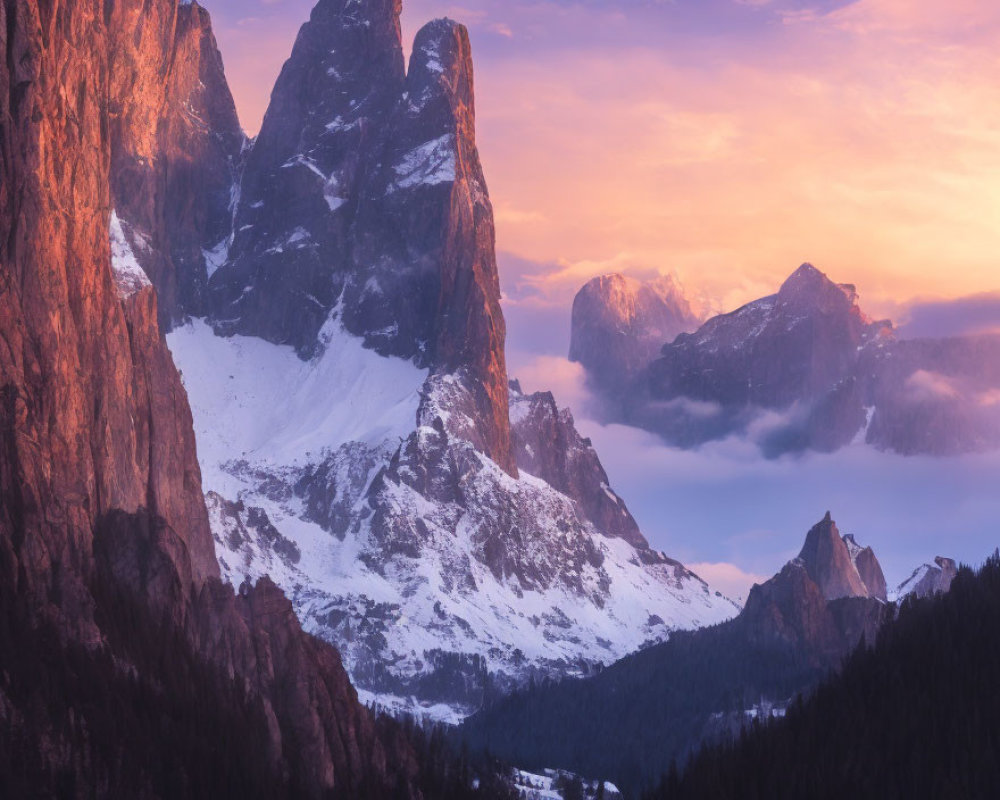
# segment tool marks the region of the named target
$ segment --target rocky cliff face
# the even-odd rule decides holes
[[[863,635],[870,641],[884,620],[886,606],[885,581],[880,566],[871,549],[858,546],[851,535],[842,537],[829,514],[809,531],[800,555],[764,584],[753,587],[738,622],[752,641],[779,641],[792,645],[806,657],[820,663],[831,663],[852,649]]]
[[[323,345],[318,334],[332,316],[379,354],[404,358],[442,374],[460,374],[477,412],[476,446],[513,475],[517,470],[510,449],[504,352],[505,331],[495,257],[493,215],[476,146],[473,74],[468,33],[449,19],[434,21],[418,32],[408,70],[404,72],[398,2],[321,0],[304,27],[277,83],[260,134],[248,156],[236,212],[235,235],[229,261],[212,279],[213,321],[219,333],[252,335],[295,347],[302,357],[314,356]]]
[[[96,7],[42,9],[30,3],[7,3],[6,64],[15,64],[6,81],[11,104],[4,119],[4,203],[2,220],[3,304],[0,371],[5,399],[4,524],[12,579],[40,601],[54,592],[76,597],[89,568],[91,533],[98,520],[115,508],[134,514],[141,508],[164,519],[182,538],[197,585],[217,574],[207,536],[207,519],[197,493],[200,477],[184,392],[156,324],[156,300],[149,289],[120,300],[112,277],[109,232],[110,119],[103,105],[109,51],[121,31],[115,16],[105,30]],[[70,608],[69,617],[85,620],[85,608]]]
[[[291,344],[304,356],[317,351],[318,334],[353,275],[353,227],[368,176],[378,161],[380,148],[403,89],[405,77],[399,23],[399,0],[320,0],[300,32],[277,81],[261,130],[246,158],[236,209],[235,234],[228,261],[212,279],[212,314],[220,331],[256,335],[274,342]],[[356,300],[365,288],[363,280],[351,300]]]
[[[572,310],[570,360],[582,364],[594,387],[603,393],[613,395],[625,392],[633,379],[658,356],[662,347],[675,339],[678,334],[688,332],[697,327],[699,321],[676,281],[668,276],[649,282],[641,282],[619,274],[612,274],[592,279],[575,296]]]
[[[898,453],[943,455],[986,450],[1000,446],[1000,407],[992,400],[1000,385],[997,369],[1000,336],[991,335],[943,340],[898,340],[889,321],[872,321],[860,308],[855,287],[835,283],[806,263],[787,280],[776,295],[757,300],[733,312],[710,319],[692,334],[681,334],[631,382],[593,381],[601,393],[617,392],[621,405],[612,409],[616,418],[659,433],[672,444],[688,447],[733,435],[750,436],[768,456],[807,450],[832,451],[858,440]]]
[[[178,8],[175,1],[51,4],[6,0],[0,6],[0,88],[6,101],[0,119],[0,394],[3,404],[0,455],[0,571],[4,587],[27,618],[55,626],[65,641],[112,649],[121,670],[129,670],[129,657],[107,637],[106,622],[120,613],[91,588],[110,585],[111,596],[128,599],[185,641],[203,668],[239,682],[263,704],[270,721],[264,733],[278,768],[307,794],[408,781],[413,765],[405,748],[389,755],[348,682],[335,651],[302,633],[286,600],[268,583],[241,589],[239,598],[219,581],[186,396],[158,325],[156,295],[138,273],[133,243],[111,212],[118,143],[136,142],[153,148],[145,89],[129,99],[126,79],[114,75],[117,56],[132,49],[137,90],[150,75],[165,81],[189,44],[204,55],[208,24],[197,6]],[[134,667],[135,680],[156,684],[163,676]],[[42,754],[56,759],[57,747]]]
[[[208,276],[224,261],[232,231],[232,205],[244,139],[206,10],[194,2],[185,4],[153,3],[146,8],[124,3],[113,10],[114,24],[121,32],[109,55],[112,202],[140,265],[158,290],[161,322],[165,330],[190,315],[207,314],[206,291]]]

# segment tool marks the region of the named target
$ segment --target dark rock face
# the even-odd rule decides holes
[[[158,291],[161,322],[165,330],[188,315],[205,315],[207,277],[225,258],[231,233],[233,195],[244,138],[206,10],[197,4],[151,3],[147,8],[124,6],[116,10],[117,23],[126,34],[118,38],[110,54],[111,106],[111,166],[112,204],[125,226],[135,255]]]
[[[117,592],[130,597],[184,639],[205,666],[242,683],[269,711],[268,737],[276,759],[282,759],[303,793],[312,796],[331,789],[359,792],[361,786],[405,786],[415,769],[408,749],[387,750],[349,683],[335,650],[302,633],[287,600],[266,580],[237,596],[219,581],[186,396],[159,328],[155,291],[140,281],[114,281],[108,231],[116,142],[139,142],[149,131],[142,75],[168,75],[176,57],[173,21],[190,13],[200,20],[190,35],[200,48],[208,40],[201,8],[177,7],[176,0],[107,4],[94,0],[62,4],[7,0],[0,5],[0,85],[5,101],[0,119],[0,369],[0,580],[29,616],[55,626],[63,638],[92,647],[107,641],[90,592],[97,574],[108,576]],[[114,58],[131,47],[138,70],[134,88],[113,73]]]
[[[616,378],[593,382],[605,396],[614,390],[622,401],[612,412],[623,421],[660,433],[668,442],[687,448],[732,435],[750,435],[768,457],[806,450],[833,451],[861,438],[876,447],[905,454],[945,455],[981,451],[1000,446],[1000,367],[1000,336],[994,335],[938,340],[897,340],[891,322],[870,320],[860,308],[855,287],[834,283],[814,267],[805,263],[783,285],[778,293],[708,321],[692,334],[683,333],[662,348],[662,354],[621,390],[625,359]]]
[[[559,409],[552,394],[547,391],[525,396],[516,381],[511,383],[511,403],[512,437],[518,465],[521,470],[540,478],[560,492],[575,500],[587,518],[605,535],[622,538],[640,550],[649,550],[648,543],[622,499],[611,490],[608,477],[589,439],[584,439],[577,431],[570,409]]]
[[[818,663],[833,663],[857,644],[863,635],[870,641],[885,618],[886,601],[885,582],[881,568],[871,549],[858,546],[852,537],[842,537],[829,514],[809,531],[800,555],[766,583],[752,587],[743,612],[738,620],[752,640],[764,642],[772,640],[794,645],[797,650]],[[862,578],[862,569],[870,583]]]
[[[505,333],[495,255],[493,215],[475,141],[474,85],[470,44],[465,28],[448,20],[433,21],[418,32],[408,72],[404,72],[397,0],[321,0],[301,32],[278,81],[260,134],[250,151],[242,179],[230,262],[212,278],[213,318],[218,332],[249,334],[292,346],[306,358],[323,346],[321,329],[333,315],[351,332],[381,354],[402,357],[444,374],[461,373],[478,411],[478,446],[513,475],[517,469],[510,451],[504,347]]]
[[[352,229],[367,176],[380,156],[379,148],[403,90],[404,70],[399,24],[399,0],[321,0],[299,32],[291,55],[278,78],[261,130],[246,158],[236,211],[234,239],[229,261],[212,279],[212,311],[220,331],[242,333],[292,345],[305,356],[316,350],[318,335],[353,272]],[[364,291],[364,280],[353,298]]]
[[[618,273],[592,279],[578,293],[573,302],[570,360],[582,364],[596,388],[610,394],[626,391],[631,380],[658,356],[663,346],[673,341],[677,335],[696,329],[699,321],[677,283],[671,277],[662,277],[652,282],[640,282]]]

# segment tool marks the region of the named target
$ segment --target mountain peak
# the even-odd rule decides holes
[[[847,309],[855,305],[858,299],[856,287],[850,284],[836,284],[824,273],[807,261],[794,271],[779,289],[778,300],[793,303],[807,303],[811,305],[835,305]]]
[[[672,276],[661,276],[647,283],[619,273],[613,273],[593,278],[580,289],[573,302],[570,360],[581,363],[600,386],[607,386],[614,392],[625,391],[632,377],[654,360],[664,345],[672,341],[680,334],[694,329],[698,321],[679,284]]]
[[[471,48],[467,30],[464,25],[445,17],[430,21],[419,30],[415,38],[410,61],[408,89],[411,103],[415,102],[414,89],[420,90],[420,86],[413,86],[413,82],[419,77],[446,85],[445,94],[453,96],[463,102],[473,105]]]
[[[853,560],[847,542],[841,536],[836,524],[828,511],[825,517],[810,530],[798,558],[802,563],[810,577],[820,588],[826,600],[832,600],[844,597],[869,597],[870,593]]]

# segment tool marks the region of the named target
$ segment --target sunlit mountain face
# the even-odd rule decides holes
[[[762,461],[744,438],[720,440],[683,452],[631,427],[608,427],[577,364],[569,363],[571,305],[578,290],[591,278],[612,273],[643,281],[673,275],[692,309],[704,319],[774,293],[796,266],[808,259],[833,279],[856,285],[862,307],[873,319],[892,318],[898,339],[935,338],[986,332],[1000,328],[996,273],[1000,113],[992,101],[997,69],[989,52],[1000,25],[1000,10],[984,2],[864,0],[823,2],[718,0],[707,2],[479,2],[472,9],[434,0],[412,0],[403,7],[404,47],[424,20],[444,13],[466,22],[475,48],[479,145],[495,209],[510,374],[532,389],[554,389],[558,400],[574,408],[580,428],[599,441],[609,471],[654,543],[722,575],[735,576],[734,594],[745,593],[753,576],[770,574],[793,548],[780,531],[797,530],[834,494],[844,519],[855,515],[864,535],[878,541],[888,572],[901,579],[915,560],[933,557],[940,530],[949,530],[950,554],[973,556],[991,535],[996,506],[989,489],[997,467],[989,455],[905,458],[864,447]],[[243,124],[251,134],[259,127],[273,81],[311,0],[251,4],[214,0],[209,4]],[[705,512],[705,499],[724,494],[731,502]]]

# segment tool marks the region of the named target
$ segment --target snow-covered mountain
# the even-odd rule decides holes
[[[289,594],[306,629],[337,645],[354,682],[371,701],[454,719],[478,707],[484,697],[540,674],[580,674],[681,630],[713,624],[736,614],[737,607],[680,564],[651,549],[570,414],[548,394],[525,395],[507,376],[492,211],[476,146],[471,52],[465,28],[448,20],[433,21],[417,34],[409,69],[404,71],[398,3],[391,0],[319,0],[282,71],[260,134],[240,156],[241,172],[230,193],[232,230],[218,248],[199,305],[167,337],[191,401],[209,514],[223,575],[236,586],[268,575]],[[123,218],[122,228],[142,236],[142,229]]]
[[[958,575],[958,568],[956,562],[950,558],[938,556],[934,560],[934,564],[923,564],[916,568],[908,578],[900,584],[892,594],[891,599],[900,601],[909,596],[922,598],[949,591],[954,578]]]
[[[224,576],[236,585],[268,575],[290,594],[306,629],[338,645],[355,682],[380,703],[395,705],[412,698],[439,716],[454,717],[475,708],[489,684],[501,689],[534,673],[577,674],[668,636],[672,630],[699,627],[731,617],[739,609],[679,564],[649,549],[621,499],[611,489],[590,443],[577,435],[569,412],[545,413],[556,407],[550,395],[525,396],[512,386],[513,431],[523,460],[518,479],[448,429],[462,413],[460,382],[370,351],[333,321],[324,329],[322,354],[303,362],[291,348],[254,337],[219,337],[201,320],[176,329],[167,338],[190,396],[211,523]],[[537,458],[541,455],[562,461],[548,471]]]

